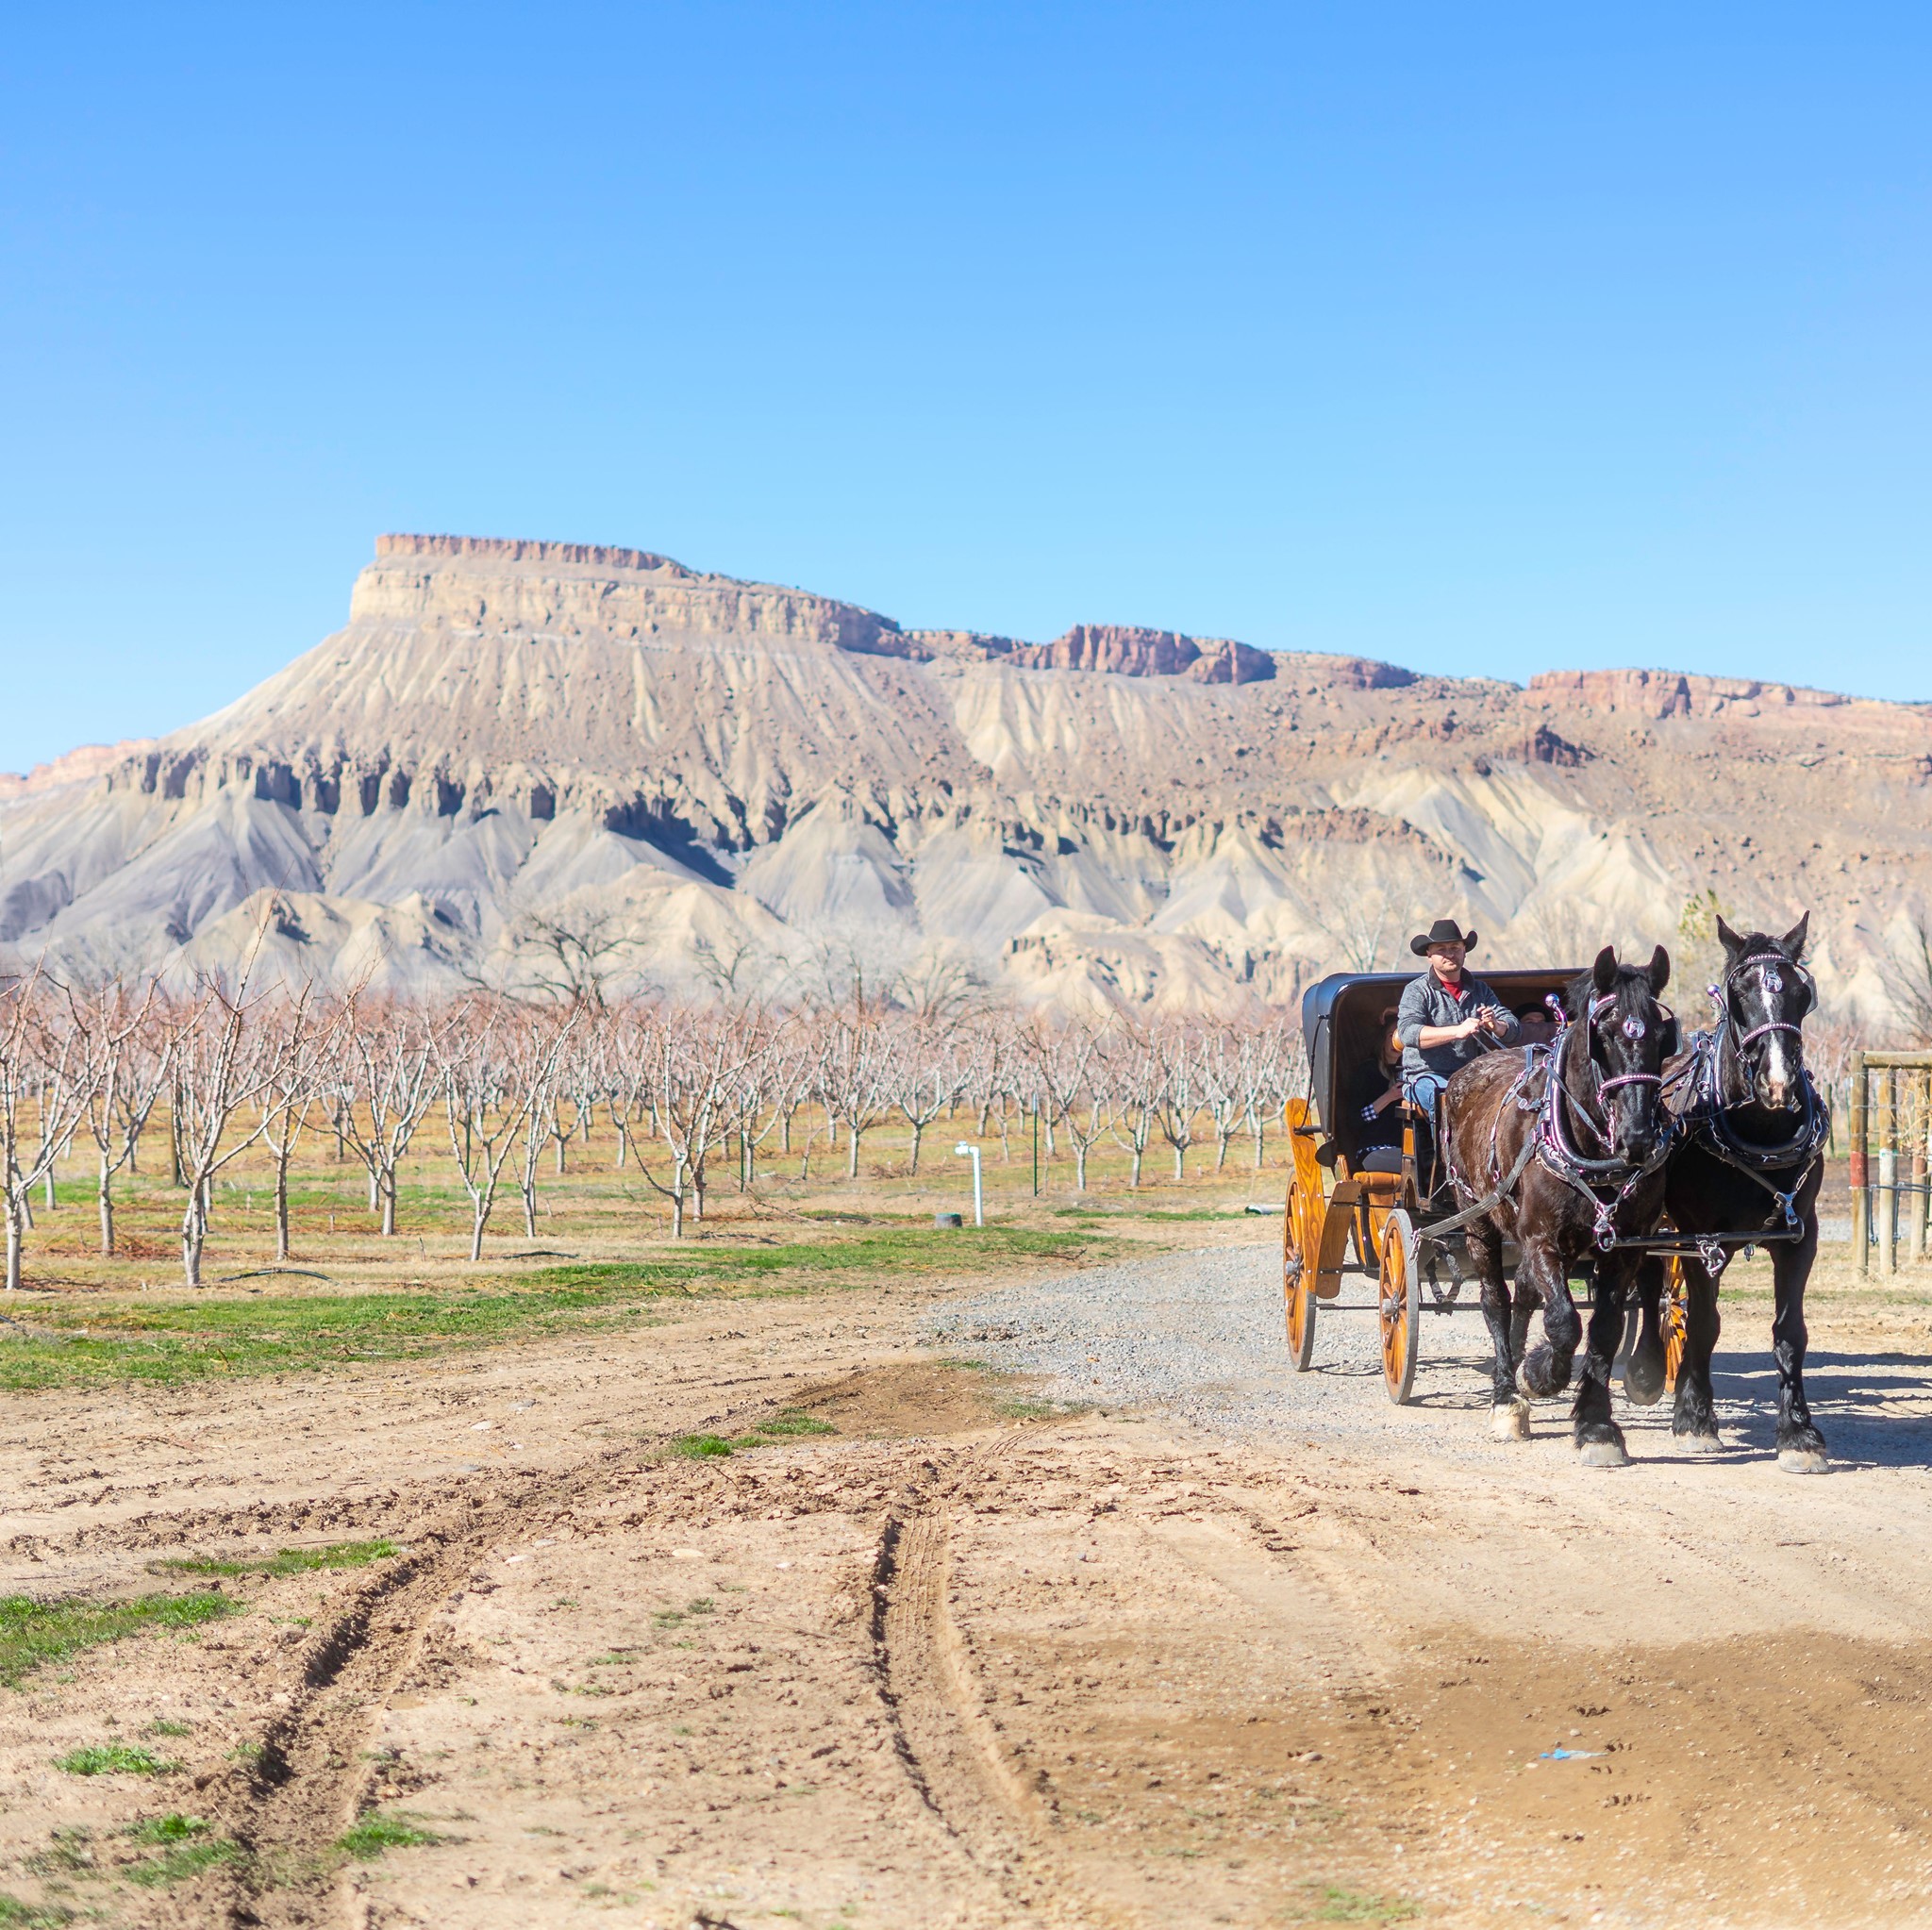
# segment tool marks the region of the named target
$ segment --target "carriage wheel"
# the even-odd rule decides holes
[[[1289,1350],[1295,1372],[1307,1372],[1312,1360],[1316,1312],[1315,1273],[1319,1254],[1307,1252],[1307,1206],[1301,1195],[1299,1176],[1291,1174],[1283,1232],[1284,1288]]]
[[[1681,1260],[1672,1256],[1667,1264],[1665,1293],[1660,1311],[1665,1351],[1665,1389],[1674,1392],[1686,1346],[1687,1306]]]
[[[1383,1227],[1379,1273],[1379,1326],[1385,1384],[1391,1400],[1400,1406],[1409,1401],[1416,1371],[1421,1317],[1421,1267],[1418,1237],[1407,1210],[1396,1209],[1390,1213]]]

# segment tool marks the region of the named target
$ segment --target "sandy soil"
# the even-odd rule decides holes
[[[1147,1408],[1042,1414],[1024,1388],[920,1342],[949,1296],[942,1289],[703,1304],[646,1331],[516,1347],[400,1371],[108,1397],[11,1396],[0,1412],[7,1588],[42,1596],[173,1589],[149,1565],[183,1552],[233,1554],[387,1535],[405,1552],[359,1571],[225,1581],[245,1611],[186,1637],[135,1638],[38,1672],[0,1700],[0,1887],[24,1907],[125,1924],[903,1926],[1267,1924],[1302,1921],[1845,1925],[1932,1922],[1932,1749],[1920,1710],[1932,1674],[1926,1322],[1909,1302],[1822,1303],[1813,1329],[1832,1406],[1866,1416],[1840,1472],[1808,1481],[1779,1474],[1747,1426],[1729,1456],[1679,1456],[1654,1410],[1618,1475],[1576,1469],[1552,1423],[1526,1453],[1484,1442],[1467,1347],[1428,1359],[1417,1407],[1395,1411],[1352,1356],[1302,1384],[1281,1372],[1273,1438]],[[167,1889],[130,1884],[135,1822],[191,1813],[245,1852]],[[695,1460],[669,1443],[795,1409],[837,1429]],[[120,1738],[180,1764],[163,1776],[71,1776],[53,1765],[67,1749]],[[346,1861],[331,1846],[373,1805],[438,1839]],[[1762,1362],[1763,1321],[1748,1296],[1726,1335],[1739,1373]]]

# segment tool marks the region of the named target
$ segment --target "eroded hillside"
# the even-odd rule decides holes
[[[876,613],[808,592],[700,574],[647,552],[391,535],[356,582],[346,626],[228,707],[168,739],[67,760],[0,789],[0,940],[104,961],[208,958],[238,951],[265,916],[283,969],[426,986],[491,968],[533,916],[560,917],[617,937],[625,970],[675,978],[705,953],[776,971],[839,947],[898,961],[943,947],[1039,997],[1194,1002],[1248,988],[1273,997],[1391,945],[1450,903],[1487,934],[1483,957],[1550,957],[1602,940],[1673,941],[1685,902],[1711,889],[1735,918],[1782,924],[1808,906],[1826,987],[1879,1017],[1886,960],[1932,894],[1932,718],[1926,710],[1777,686],[1656,672],[1556,673],[1515,686],[1118,626],[1082,625],[1043,645],[963,632],[907,631]]]

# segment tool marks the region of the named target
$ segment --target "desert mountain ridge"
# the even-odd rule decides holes
[[[1673,944],[1690,905],[1779,930],[1809,907],[1820,982],[1844,1010],[1885,1023],[1889,977],[1932,898],[1932,709],[1767,682],[1651,670],[1546,672],[1524,686],[1132,626],[1081,624],[1045,644],[968,631],[915,630],[837,598],[697,572],[651,552],[446,536],[387,535],[354,585],[347,625],[208,719],[151,741],[83,749],[0,785],[0,945],[73,960],[198,964],[234,956],[267,918],[271,963],[290,975],[355,976],[426,990],[500,971],[534,920],[596,932],[614,971],[660,983],[736,965],[776,977],[821,971],[841,951],[907,967],[942,953],[1032,1000],[1200,1006],[1251,994],[1282,999],[1332,968],[1407,962],[1407,933],[1451,908],[1485,934],[1478,960],[1575,958],[1604,940]]]

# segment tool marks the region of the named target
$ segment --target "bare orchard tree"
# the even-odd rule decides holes
[[[173,1058],[180,1113],[175,1134],[187,1192],[180,1235],[185,1282],[198,1289],[216,1174],[267,1134],[269,1115],[261,1111],[251,1128],[235,1132],[235,1123],[287,1071],[294,1035],[291,1029],[262,1021],[266,995],[250,990],[252,954],[233,987],[207,981],[198,1000],[179,1014],[175,1029]]]
[[[1365,874],[1352,879],[1339,875],[1316,896],[1300,895],[1302,910],[1335,948],[1337,964],[1357,973],[1400,967],[1407,963],[1405,937],[1415,929],[1423,908],[1444,905],[1455,889],[1455,867],[1445,857],[1425,856],[1409,847],[1388,850],[1374,847]]]
[[[451,1013],[434,1014],[409,1004],[361,993],[351,996],[336,1036],[335,1069],[347,1094],[338,1117],[343,1135],[369,1174],[372,1209],[380,1211],[382,1236],[396,1234],[396,1173],[416,1132],[441,1088],[436,1056],[441,1033],[457,1021]]]
[[[884,1002],[857,990],[848,999],[817,1014],[824,1046],[820,1069],[820,1095],[829,1115],[846,1128],[848,1149],[847,1178],[857,1178],[862,1134],[889,1111],[898,1076],[892,1041],[886,1026]]]
[[[284,1263],[291,1257],[289,1176],[294,1151],[327,1084],[336,1037],[348,1016],[346,1005],[325,1008],[307,987],[298,996],[275,1003],[262,1012],[263,1032],[272,1036],[274,1071],[255,1098],[272,1159],[275,1259]]]
[[[1143,1027],[1124,1020],[1106,1048],[1111,1090],[1117,1097],[1111,1132],[1117,1142],[1131,1155],[1129,1187],[1137,1190],[1141,1186],[1145,1152],[1153,1132],[1165,1084],[1165,1068],[1151,1033]]]
[[[484,1237],[504,1167],[531,1113],[557,1074],[558,1063],[583,1019],[583,1007],[534,1013],[519,1012],[499,1000],[481,998],[466,1002],[462,1022],[437,1035],[436,1057],[451,1150],[472,1206],[471,1261],[481,1261]]]
[[[817,1076],[818,1048],[809,1025],[794,1013],[774,1021],[764,1048],[744,1069],[739,1114],[741,1145],[740,1187],[747,1190],[755,1184],[758,1151],[776,1129],[789,1138],[790,1121]]]
[[[505,937],[504,990],[513,996],[547,1004],[601,1009],[610,1003],[614,986],[625,973],[637,948],[637,935],[629,919],[610,910],[568,905],[550,907],[525,907],[514,914]]]
[[[0,1178],[5,1188],[6,1289],[14,1292],[21,1286],[24,1236],[31,1223],[30,1195],[85,1117],[98,1078],[98,1068],[90,1056],[91,1040],[75,1024],[63,996],[38,966],[0,985]],[[25,1145],[30,1114],[36,1143],[30,1153]]]
[[[1158,1066],[1158,1083],[1156,1089],[1155,1117],[1159,1131],[1174,1152],[1175,1183],[1185,1179],[1185,1158],[1206,1105],[1208,1087],[1201,1068],[1200,1037],[1196,1027],[1176,1019],[1159,1027],[1151,1042]]]
[[[160,997],[156,979],[112,976],[68,992],[73,1026],[87,1040],[87,1055],[98,1073],[86,1106],[85,1123],[96,1148],[96,1187],[101,1255],[111,1258],[117,1250],[112,1180],[125,1168],[132,1171],[139,1140],[170,1077],[171,1037],[164,1018],[157,1011]]]
[[[667,1159],[647,1158],[635,1140],[632,1157],[648,1185],[671,1203],[674,1238],[682,1238],[688,1205],[702,1219],[708,1159],[734,1127],[748,1064],[765,1046],[764,1029],[756,1016],[729,1008],[678,1003],[656,1013],[644,1042],[655,1107]]]
[[[1298,1028],[1276,1016],[1268,1016],[1244,1029],[1236,1053],[1235,1080],[1243,1123],[1252,1139],[1254,1170],[1260,1171],[1264,1161],[1266,1130],[1269,1118],[1278,1117],[1286,1102],[1295,1089],[1297,1069],[1301,1061],[1301,1036]]]
[[[1932,1043],[1932,926],[1922,912],[1904,919],[1890,946],[1890,996],[1893,1013],[1906,1038],[1914,1044]]]
[[[891,1087],[891,1098],[910,1127],[909,1173],[917,1176],[924,1130],[949,1109],[965,1085],[965,1053],[956,1027],[934,1015],[913,1012],[887,1025],[888,1055],[895,1074]]]
[[[1064,1133],[1074,1154],[1076,1191],[1087,1190],[1087,1164],[1092,1147],[1110,1128],[1114,1116],[1110,1100],[1109,1066],[1104,1048],[1110,1021],[1092,1023],[1078,1018],[1061,1021],[1039,1013],[1019,1035],[1021,1048],[1032,1063],[1037,1090],[1045,1120]]]

